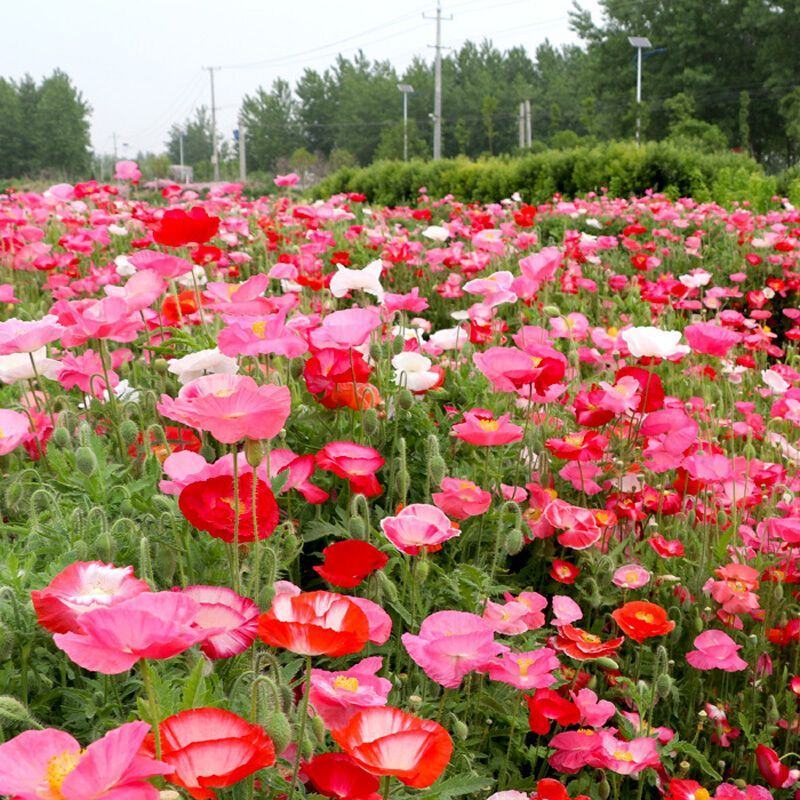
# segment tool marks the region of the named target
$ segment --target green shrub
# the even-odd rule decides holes
[[[369,201],[387,205],[400,205],[415,202],[423,186],[432,198],[452,194],[459,200],[470,202],[494,202],[519,192],[526,201],[543,203],[557,193],[569,197],[604,191],[613,196],[629,196],[650,190],[728,205],[737,201],[748,201],[759,210],[768,207],[774,194],[782,188],[797,195],[799,187],[796,174],[784,181],[766,175],[758,163],[746,155],[730,152],[708,152],[667,142],[650,142],[639,147],[629,142],[612,142],[528,153],[516,158],[498,157],[472,161],[465,158],[447,159],[439,161],[378,161],[361,169],[345,168],[327,177],[315,187],[315,194],[320,197],[342,192],[364,193]]]

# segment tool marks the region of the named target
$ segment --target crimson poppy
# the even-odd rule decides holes
[[[324,753],[317,755],[304,765],[304,770],[314,790],[322,796],[338,800],[377,800],[378,796],[379,780],[374,776],[360,767],[346,753]]]
[[[153,237],[156,242],[163,245],[173,247],[182,247],[191,243],[202,244],[208,241],[217,233],[221,219],[217,217],[209,216],[203,207],[197,206],[187,212],[182,209],[170,209],[165,212],[154,229]]]
[[[178,507],[193,527],[207,532],[214,537],[230,543],[234,541],[234,531],[236,515],[233,478],[229,476],[219,476],[189,484],[180,492]],[[277,526],[279,519],[278,507],[271,489],[264,481],[257,480],[256,491],[256,518],[259,540],[270,536]],[[252,507],[252,472],[239,477],[238,508],[238,542],[252,542],[254,538],[254,517]]]
[[[569,700],[563,697],[556,691],[546,688],[541,688],[536,690],[534,694],[525,696],[529,711],[529,726],[531,731],[543,736],[549,732],[551,721],[555,721],[559,725],[563,727],[576,724],[580,721],[580,712],[576,705]]]
[[[384,567],[388,561],[388,556],[371,544],[365,541],[353,539],[349,539],[336,542],[323,549],[324,564],[312,567],[318,574],[331,584],[343,588],[353,588],[357,586],[371,573]]]

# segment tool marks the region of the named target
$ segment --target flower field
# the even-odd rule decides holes
[[[308,204],[285,175],[269,198],[246,199],[238,185],[216,185],[203,197],[175,185],[144,193],[134,163],[121,163],[114,186],[87,183],[0,195],[0,514],[0,795],[21,800],[298,799],[369,800],[411,798],[753,800],[800,797],[800,612],[795,588],[800,580],[800,370],[796,343],[800,338],[800,214],[786,201],[765,213],[650,195],[624,200],[598,195],[531,206],[516,197],[484,206],[425,196],[409,207],[377,207],[352,193]]]

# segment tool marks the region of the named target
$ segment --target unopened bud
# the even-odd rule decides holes
[[[75,461],[77,470],[88,477],[94,474],[98,465],[97,459],[95,453],[89,447],[81,446],[75,452]]]
[[[248,465],[254,469],[260,466],[264,456],[262,446],[260,440],[247,438],[245,441],[245,455]]]
[[[552,317],[557,317],[561,316],[561,312],[558,306],[554,305],[547,305],[543,307],[542,311],[545,316]]]
[[[404,410],[408,410],[413,407],[414,401],[412,393],[406,388],[401,388],[397,395],[397,405]]]

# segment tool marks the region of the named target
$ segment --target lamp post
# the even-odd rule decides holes
[[[641,113],[642,68],[642,53],[643,49],[648,49],[652,47],[650,40],[645,37],[639,37],[633,36],[628,38],[629,43],[637,50],[637,70],[636,93],[637,112],[636,119],[636,139],[637,147],[640,143]]]
[[[410,84],[406,83],[401,83],[396,86],[403,95],[403,160],[408,161],[408,97],[414,90]]]

